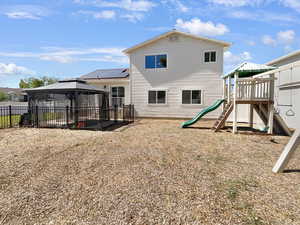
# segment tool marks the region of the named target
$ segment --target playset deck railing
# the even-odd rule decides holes
[[[242,101],[273,101],[274,95],[274,79],[275,78],[272,77],[268,78],[238,78],[233,81],[232,83],[230,78],[227,82],[228,83],[224,82],[224,100],[225,98],[229,102],[233,100]]]

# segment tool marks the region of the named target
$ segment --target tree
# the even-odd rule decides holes
[[[44,76],[40,78],[31,77],[26,79],[21,79],[19,83],[19,87],[22,88],[35,88],[52,84],[57,82],[59,80],[56,78]]]
[[[44,77],[41,78],[41,79],[46,87],[46,85],[48,85],[53,84],[59,81],[58,80],[57,78],[44,76]]]
[[[7,100],[8,99],[8,95],[4,92],[0,92],[0,102],[3,101]]]

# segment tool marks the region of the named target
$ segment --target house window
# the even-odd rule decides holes
[[[116,105],[120,107],[121,106],[124,104],[125,90],[125,88],[123,87],[113,87],[111,88],[112,98],[112,106],[115,106]]]
[[[208,51],[210,52],[205,52],[204,55],[204,62],[216,62],[216,51]]]
[[[148,69],[163,68],[167,68],[167,55],[165,54],[161,54],[163,55],[153,55],[145,56],[145,68]]]
[[[202,104],[202,95],[201,97],[202,93],[201,90],[183,90],[182,93],[182,104]]]
[[[149,91],[148,94],[148,104],[166,104],[166,91]]]

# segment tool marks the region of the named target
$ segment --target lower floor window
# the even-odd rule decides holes
[[[182,104],[199,104],[203,103],[200,101],[202,100],[201,95],[201,90],[183,90],[182,93]]]
[[[125,90],[125,88],[123,87],[113,87],[111,88],[112,98],[112,106],[115,106],[116,105],[120,107],[121,106],[124,104]]]
[[[149,91],[148,94],[148,104],[166,104],[166,91]]]

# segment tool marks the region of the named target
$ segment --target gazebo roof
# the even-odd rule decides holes
[[[264,65],[262,64],[257,64],[248,62],[244,62],[234,69],[222,77],[225,78],[230,76],[234,76],[235,73],[238,73],[238,77],[251,77],[260,73],[266,72],[271,70],[276,69],[276,67]]]
[[[71,79],[67,80],[63,80],[58,82],[57,83],[41,87],[36,88],[26,89],[24,91],[29,93],[36,92],[49,92],[53,93],[58,92],[75,92],[73,91],[86,92],[101,93],[105,92],[104,90],[94,86],[86,84],[86,81],[85,81],[78,79]]]

